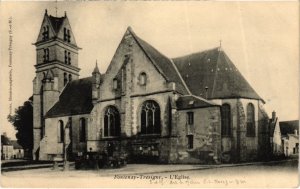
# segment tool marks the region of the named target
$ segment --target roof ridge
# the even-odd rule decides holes
[[[189,94],[192,94],[187,86],[180,73],[178,69],[172,59],[168,58],[172,64],[176,71],[179,76],[179,77],[181,80],[184,86],[185,87]]]
[[[216,47],[212,48],[200,51],[192,53],[185,55],[184,55],[177,57],[171,58],[172,60],[175,59],[184,58],[197,54],[203,53],[214,50],[219,48],[220,47]]]

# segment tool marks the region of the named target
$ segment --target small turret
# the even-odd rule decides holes
[[[100,96],[99,94],[100,92],[101,76],[97,63],[97,59],[96,61],[96,65],[92,73],[93,80],[92,93],[92,97],[93,103],[97,103],[96,102]]]

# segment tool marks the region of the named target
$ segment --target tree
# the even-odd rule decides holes
[[[19,107],[15,109],[15,114],[13,115],[8,115],[8,120],[14,127],[17,131],[16,135],[17,141],[23,148],[24,150],[31,151],[33,148],[33,108],[32,104],[33,98],[31,97],[26,101],[24,102],[23,106],[19,106]]]

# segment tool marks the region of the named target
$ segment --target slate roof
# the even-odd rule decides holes
[[[177,99],[176,104],[177,109],[180,110],[190,109],[197,108],[201,108],[213,106],[218,106],[218,105],[208,101],[199,97],[196,97],[192,95],[185,95],[187,96],[182,96]]]
[[[93,107],[92,100],[92,77],[86,77],[88,78],[77,79],[79,80],[74,80],[68,83],[63,91],[59,97],[59,101],[47,112],[46,116],[47,118],[52,117],[68,116],[72,115],[85,114],[90,113]]]
[[[284,135],[290,134],[294,134],[294,131],[297,130],[299,135],[299,120],[294,120],[292,121],[285,121],[279,122],[280,130],[281,134]]]
[[[176,83],[177,90],[182,94],[189,94],[188,90],[184,85],[183,81],[180,77],[180,73],[176,71],[176,68],[174,64],[171,59],[161,53],[152,46],[145,41],[140,38],[134,33],[130,27],[128,29],[129,31],[135,39],[145,53],[152,62],[158,71],[165,77],[167,81],[174,82]]]
[[[12,144],[9,138],[3,135],[1,135],[1,144],[4,145],[12,145]]]
[[[12,144],[14,149],[23,149],[21,145],[18,145],[20,144],[16,141],[18,140],[12,140],[11,142]]]
[[[48,17],[53,28],[56,33],[58,33],[61,26],[65,18],[66,17],[55,17],[50,15],[49,17]]]
[[[191,93],[197,96],[206,97],[206,91],[205,87],[208,87],[207,92],[207,99],[217,99],[240,98],[258,99],[263,100],[255,91],[241,74],[232,62],[225,53],[224,51],[217,48],[212,49],[201,52],[173,59],[174,62],[182,76]]]

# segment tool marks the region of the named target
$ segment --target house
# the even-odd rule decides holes
[[[23,147],[18,144],[17,140],[11,140],[11,142],[13,146],[13,158],[16,159],[23,159],[24,157],[24,151]]]
[[[9,138],[8,138],[6,133],[3,133],[3,135],[1,135],[1,159],[4,160],[13,159],[13,146]]]
[[[46,10],[37,40],[35,44],[37,57],[35,66],[36,76],[33,81],[34,139],[33,155],[35,159],[46,160],[63,157],[65,148],[70,159],[88,152],[105,153],[111,151],[127,153],[129,162],[190,163],[219,163],[251,161],[263,158],[270,153],[270,136],[268,117],[263,107],[265,102],[255,91],[241,74],[222,48],[218,47],[177,58],[170,58],[160,52],[141,38],[128,26],[105,73],[100,73],[97,63],[90,77],[79,78],[78,52],[81,48],[77,44],[66,13],[63,17],[56,17],[49,15]]]
[[[290,156],[297,155],[298,157],[299,151],[299,120],[295,120],[291,121],[283,121],[279,123],[280,127],[281,137],[282,135],[282,140],[284,155],[286,156]]]
[[[270,140],[272,148],[272,153],[276,156],[282,155],[284,153],[283,150],[282,136],[281,131],[279,124],[279,121],[277,116],[276,118],[276,113],[274,110],[272,113],[272,118],[270,120]]]

